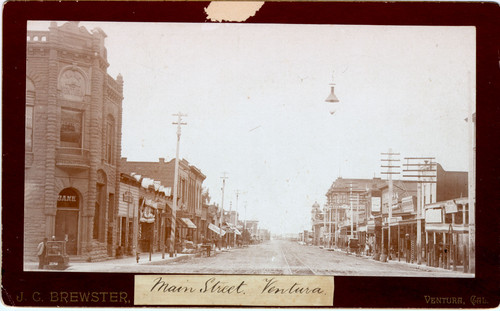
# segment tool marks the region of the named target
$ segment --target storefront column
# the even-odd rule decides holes
[[[400,252],[401,240],[400,235],[401,237],[400,232],[400,226],[398,223],[398,234],[397,232],[398,236],[397,238],[398,244],[396,245],[398,245],[397,249],[398,255],[398,261],[400,261]]]
[[[160,214],[161,227],[160,225],[160,241],[161,247],[160,245],[162,257],[163,260],[165,257],[165,214],[166,213],[162,212]]]
[[[449,239],[447,232],[443,233],[443,268],[448,269],[450,268],[450,250],[447,245],[449,241],[446,240],[450,240]]]
[[[428,250],[429,244],[429,240],[428,233],[426,230],[425,235],[425,251],[426,265],[429,266],[429,248]]]
[[[435,267],[436,267],[436,236],[436,232],[433,232],[433,236],[432,251],[432,266]]]
[[[443,269],[447,269],[447,267],[448,263],[446,262],[448,258],[447,259],[446,252],[446,232],[443,232],[443,241],[441,242],[443,246],[441,248],[441,257],[443,258],[442,263],[443,263],[442,267]]]
[[[384,245],[385,247],[384,239],[385,241],[384,227],[382,227],[381,233],[382,231],[381,238],[381,254],[384,254],[385,252],[385,250]]]

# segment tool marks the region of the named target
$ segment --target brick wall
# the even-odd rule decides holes
[[[97,254],[107,247],[107,255],[114,255],[114,245],[116,241],[116,220],[119,192],[119,167],[121,155],[121,136],[123,80],[120,76],[115,80],[106,73],[108,65],[104,45],[104,34],[100,31],[90,32],[76,23],[66,23],[61,26],[52,22],[48,32],[28,32],[27,53],[27,79],[31,80],[35,88],[35,97],[33,127],[33,151],[26,151],[24,224],[25,260],[32,260],[37,244],[45,237],[50,238],[56,232],[57,197],[61,190],[71,187],[79,193],[78,230],[78,254],[83,256],[87,254]],[[81,125],[82,139],[80,145],[74,149],[63,148],[60,135],[61,131],[62,107],[81,112],[83,121]],[[105,192],[102,206],[104,219],[101,229],[104,233],[98,241],[92,241],[93,218],[96,201],[96,185],[99,170],[105,174]],[[108,116],[114,118],[114,159],[108,164],[105,158],[105,123]],[[111,196],[114,202],[108,202]]]

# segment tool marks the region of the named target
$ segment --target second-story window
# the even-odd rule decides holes
[[[114,151],[113,153],[114,147],[114,120],[111,116],[107,118],[106,127],[106,141],[105,158],[107,163],[112,164],[114,163],[113,159]]]
[[[60,143],[61,147],[72,148],[82,148],[82,139],[83,131],[82,133],[83,118],[83,114],[81,111],[73,110],[65,108],[61,108],[61,115],[60,138]]]
[[[25,152],[33,152],[33,125],[34,113],[35,95],[35,91],[34,84],[28,79],[26,79],[26,104],[25,127]]]

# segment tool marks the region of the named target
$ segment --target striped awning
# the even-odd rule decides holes
[[[237,235],[241,235],[241,233],[234,224],[226,222],[227,228],[228,228],[230,233],[235,233]]]
[[[209,229],[214,232],[218,235],[222,235],[221,236],[225,235],[225,230],[221,229],[213,224],[210,223],[208,226]]]
[[[195,229],[197,228],[195,224],[188,218],[181,218],[181,220],[185,223],[187,227],[191,229]]]

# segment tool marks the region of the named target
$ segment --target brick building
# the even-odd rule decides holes
[[[326,241],[330,246],[335,245],[338,247],[346,247],[350,237],[358,237],[362,236],[362,240],[366,240],[368,228],[373,229],[372,223],[374,218],[371,215],[368,202],[370,201],[375,191],[380,187],[386,183],[379,178],[366,179],[338,177],[332,184],[326,193],[327,201],[327,212],[325,221],[326,229]],[[351,234],[351,227],[353,231]]]
[[[119,168],[120,159],[123,88],[123,80],[120,75],[115,79],[107,74],[107,54],[104,42],[106,35],[100,28],[90,31],[74,22],[69,22],[59,26],[53,21],[47,31],[27,31],[27,38],[25,176],[25,231],[24,242],[26,259],[35,257],[36,247],[43,237],[67,240],[67,251],[69,255],[77,255],[92,260],[98,257],[114,256],[116,235],[114,230],[120,181]]]
[[[190,219],[197,228],[192,228],[191,224],[183,232],[186,239],[200,244],[203,231],[196,229],[203,227],[202,220],[202,184],[206,177],[198,168],[192,165],[186,160],[182,158],[179,162],[178,195],[178,208],[175,215],[179,219],[185,218]],[[174,180],[175,158],[166,163],[164,158],[160,158],[158,162],[127,161],[127,158],[122,158],[120,165],[121,172],[129,174],[136,173],[160,181],[162,185],[173,188]]]

